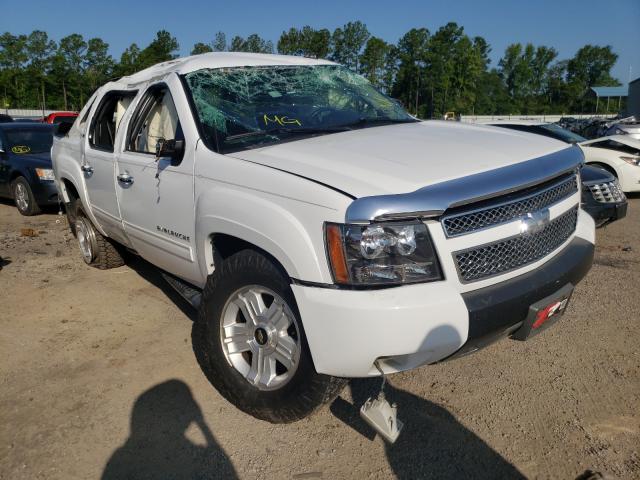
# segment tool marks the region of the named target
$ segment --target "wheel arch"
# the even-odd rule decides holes
[[[78,190],[73,181],[65,177],[62,177],[59,183],[64,202],[64,203],[68,204],[72,203],[76,199],[80,199],[80,196]]]
[[[14,170],[10,175],[9,181],[10,183],[17,179],[17,178],[22,177],[26,178],[28,181],[28,179],[22,171],[18,170]]]
[[[253,250],[261,254],[270,260],[274,265],[287,278],[291,278],[286,269],[279,260],[270,253],[259,246],[235,236],[223,233],[212,233],[209,237],[211,257],[210,259],[215,268],[216,261],[223,261],[232,255],[243,250]]]
[[[231,222],[217,220],[214,225],[209,224],[209,228],[203,228],[202,219],[200,219],[196,234],[198,239],[200,264],[204,264],[203,279],[215,271],[216,263],[221,261],[239,251],[249,249],[257,251],[269,258],[279,267],[288,278],[300,278],[300,270],[294,259],[278,244],[265,235]],[[204,232],[199,235],[198,231]]]
[[[215,270],[216,253],[223,257],[245,248],[255,249],[265,254],[281,267],[289,278],[325,283],[332,281],[325,255],[322,229],[323,221],[327,220],[325,211],[319,207],[297,208],[281,204],[268,198],[257,196],[245,191],[217,189],[198,198],[196,205],[196,249],[202,281]]]
[[[601,168],[607,171],[613,175],[615,176],[613,177],[619,178],[619,175],[615,167],[607,163],[599,161],[593,161],[591,162],[587,162],[587,166],[588,165]]]
[[[17,179],[21,177],[25,179],[30,186],[35,180],[34,175],[30,172],[28,168],[23,166],[14,169],[9,176],[9,185]]]

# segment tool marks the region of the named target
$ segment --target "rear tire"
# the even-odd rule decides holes
[[[102,270],[120,267],[125,264],[124,260],[113,241],[103,236],[93,225],[86,215],[79,199],[76,199],[73,205],[75,222],[72,231],[75,232],[83,259],[88,265]]]
[[[346,385],[347,379],[318,374],[315,370],[298,310],[288,277],[266,256],[254,250],[243,250],[227,258],[206,281],[198,317],[192,329],[192,340],[195,355],[203,371],[212,385],[230,402],[249,415],[273,423],[289,423],[305,418],[324,404],[332,401]]]
[[[24,177],[20,176],[11,183],[11,189],[16,206],[20,213],[25,216],[31,216],[40,213],[40,208],[36,202],[35,198],[28,182]]]

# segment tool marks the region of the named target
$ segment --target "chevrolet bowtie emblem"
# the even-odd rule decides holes
[[[520,228],[521,234],[526,235],[534,234],[544,229],[550,223],[550,214],[549,209],[546,208],[535,212],[528,213],[521,219]]]

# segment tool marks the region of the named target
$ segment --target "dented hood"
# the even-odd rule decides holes
[[[373,127],[297,140],[261,148],[236,152],[232,156],[279,169],[314,180],[343,191],[357,198],[368,196],[411,192],[425,186],[498,168],[542,156],[567,148],[565,143],[545,137],[494,127],[439,121],[420,122]]]

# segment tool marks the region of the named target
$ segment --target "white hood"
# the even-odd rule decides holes
[[[318,181],[346,192],[357,198],[376,195],[406,193],[414,191],[425,186],[506,166],[539,157],[567,148],[567,144],[542,136],[493,127],[440,121],[429,121],[411,124],[400,124],[367,128],[287,142],[271,146],[232,153],[232,156],[276,168]]]

